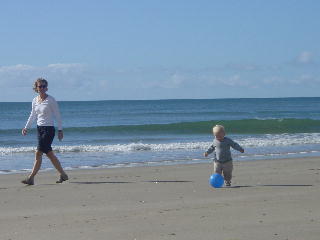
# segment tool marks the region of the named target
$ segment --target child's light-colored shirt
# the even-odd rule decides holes
[[[232,161],[232,158],[230,148],[231,147],[236,150],[241,151],[243,151],[243,149],[239,144],[235,142],[231,139],[227,137],[223,137],[225,138],[221,141],[215,138],[212,145],[210,147],[207,151],[208,152],[205,152],[209,154],[214,152],[214,157],[213,155],[214,161],[216,161],[224,163],[230,161]]]
[[[54,118],[56,119],[58,127],[58,130],[62,130],[62,125],[61,116],[59,110],[58,105],[56,101],[52,96],[48,95],[46,99],[44,101],[40,102],[38,101],[38,97],[35,97],[32,102],[32,109],[30,115],[26,124],[25,128],[30,128],[32,123],[36,118],[37,120],[37,125],[40,126],[54,126]]]

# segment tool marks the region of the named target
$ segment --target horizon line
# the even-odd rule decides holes
[[[301,96],[299,97],[241,97],[235,98],[237,97],[219,98],[180,98],[156,99],[114,99],[94,100],[56,100],[59,102],[93,102],[112,101],[163,101],[182,100],[224,100],[243,99],[286,99],[291,98],[289,99],[298,98],[320,98],[320,96],[313,96],[311,97]],[[0,103],[28,103],[31,101],[0,101]]]

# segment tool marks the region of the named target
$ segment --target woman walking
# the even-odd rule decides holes
[[[30,128],[34,120],[37,119],[37,123],[38,143],[37,150],[35,154],[35,160],[33,168],[31,173],[22,183],[29,185],[34,185],[34,177],[38,172],[41,166],[43,153],[49,158],[54,166],[60,174],[60,179],[55,183],[61,183],[64,181],[68,180],[68,176],[64,171],[59,161],[52,150],[51,144],[52,144],[55,134],[54,117],[56,121],[58,126],[58,139],[61,141],[63,138],[62,123],[58,105],[55,99],[51,96],[46,93],[48,90],[48,82],[42,78],[38,78],[34,83],[34,91],[40,94],[32,100],[32,109],[26,125],[22,130],[22,135],[27,135],[27,129]]]

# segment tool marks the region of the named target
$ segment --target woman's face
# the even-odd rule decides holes
[[[37,89],[39,94],[41,94],[42,92],[42,94],[46,92],[48,89],[46,84],[42,82],[38,82],[37,85]]]

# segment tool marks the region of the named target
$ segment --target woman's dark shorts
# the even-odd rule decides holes
[[[55,134],[55,130],[54,126],[37,126],[38,138],[38,143],[37,150],[47,154],[48,153],[53,150],[52,149],[51,144],[52,144]]]

